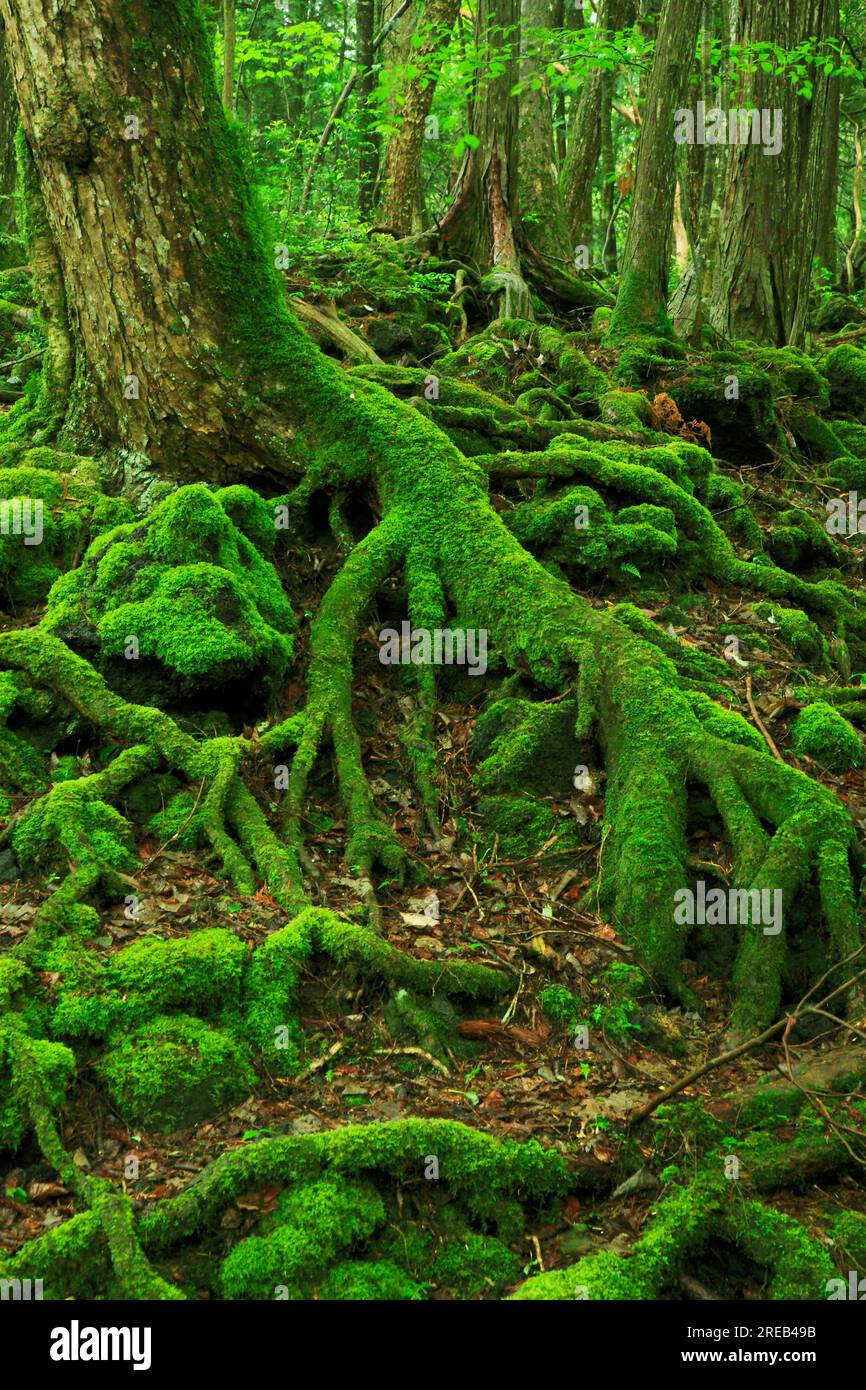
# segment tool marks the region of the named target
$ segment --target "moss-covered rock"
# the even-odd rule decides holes
[[[351,1182],[335,1175],[291,1189],[281,1197],[276,1212],[262,1224],[267,1234],[251,1237],[237,1244],[223,1262],[221,1280],[224,1297],[234,1299],[302,1298],[338,1254],[347,1252],[370,1237],[385,1219],[385,1208],[377,1191],[370,1184]]]
[[[17,1029],[0,1026],[0,1148],[12,1150],[16,1149],[31,1129],[27,1089],[22,1090],[13,1084],[13,1069],[17,1050],[20,1045]],[[63,1104],[67,1087],[75,1073],[76,1058],[69,1048],[61,1044],[43,1039],[31,1039],[28,1044],[41,1080],[42,1094],[38,1099],[56,1116]]]
[[[152,702],[169,704],[205,689],[220,688],[223,702],[256,700],[261,706],[275,690],[291,660],[294,616],[275,572],[263,553],[271,543],[266,521],[266,505],[249,490],[236,487],[214,494],[201,484],[179,489],[159,504],[143,523],[121,525],[91,544],[80,567],[58,580],[50,595],[45,627],[100,666],[113,684]]]
[[[343,1261],[334,1266],[318,1289],[317,1295],[318,1301],[403,1301],[420,1299],[424,1294],[423,1285],[416,1282],[402,1269],[391,1260],[351,1260]]]
[[[487,840],[492,841],[498,835],[498,853],[507,858],[523,858],[536,852],[557,833],[561,834],[560,847],[575,840],[574,826],[560,820],[546,804],[526,795],[506,796],[485,797],[479,802],[478,810]]]
[[[801,610],[763,602],[755,605],[755,613],[776,628],[780,636],[800,659],[820,669],[828,665],[827,643],[816,624]]]
[[[833,410],[854,416],[861,420],[866,419],[866,352],[852,344],[841,344],[830,352],[820,366],[830,385],[830,402]]]
[[[110,1097],[127,1124],[147,1129],[171,1131],[192,1126],[242,1098],[254,1085],[254,1075],[238,1044],[228,1036],[189,1016],[161,1016],[124,1037],[108,1050],[98,1067]]]
[[[792,744],[798,753],[807,755],[831,772],[843,773],[862,766],[864,762],[864,750],[863,741],[850,723],[831,705],[823,701],[816,701],[803,709],[796,718],[791,731]]]

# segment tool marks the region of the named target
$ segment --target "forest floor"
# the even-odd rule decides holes
[[[431,1278],[425,1292],[434,1298],[498,1296],[529,1276],[569,1267],[588,1255],[626,1255],[650,1228],[659,1201],[701,1167],[705,1137],[657,1113],[630,1129],[636,1113],[693,1071],[726,1053],[731,1011],[729,979],[736,942],[696,934],[680,967],[695,1006],[675,1006],[662,988],[639,1003],[611,992],[609,968],[638,959],[630,942],[585,905],[586,890],[599,876],[605,819],[604,773],[584,783],[563,767],[560,794],[533,793],[533,820],[548,830],[533,842],[529,824],[504,843],[485,815],[474,732],[488,691],[442,671],[433,733],[442,816],[439,836],[431,835],[400,744],[415,697],[379,660],[378,630],[404,598],[389,580],[354,649],[353,712],[375,805],[418,872],[413,886],[381,874],[373,880],[383,937],[407,956],[431,963],[459,960],[509,967],[514,986],[498,1005],[433,997],[429,1040],[403,1024],[392,986],[320,957],[302,964],[299,1015],[307,1046],[298,1071],[259,1058],[254,1089],[241,1103],[190,1128],[163,1135],[126,1125],[100,1080],[98,1052],[84,1048],[61,1114],[63,1142],[80,1172],[129,1194],[136,1215],[186,1189],[215,1159],[269,1136],[301,1136],[409,1117],[455,1120],[498,1139],[538,1143],[562,1156],[578,1187],[553,1206],[539,1207],[521,1238],[506,1241],[519,1262],[505,1284],[481,1277],[468,1292]],[[791,746],[790,726],[808,688],[839,685],[828,664],[804,662],[756,594],[661,565],[643,578],[636,567],[581,577],[582,596],[599,611],[627,602],[689,653],[714,660],[724,703],[755,729],[773,756],[804,771],[842,800],[861,837],[866,826],[864,769],[836,775]],[[133,921],[122,901],[100,907],[100,930],[89,944],[96,962],[108,962],[143,936],[168,941],[219,926],[255,949],[286,926],[286,912],[264,886],[252,896],[234,892],[201,851],[155,838],[138,825],[135,870],[123,878],[138,903]],[[762,533],[797,506],[813,515],[833,488],[806,451],[782,462],[772,447],[734,428],[715,436],[714,465],[726,484],[741,486]],[[849,1029],[817,1024],[712,1068],[678,1095],[736,1133],[736,1097],[790,1066],[838,1056],[854,1039]],[[364,887],[345,867],[347,821],[329,756],[318,761],[303,820],[309,900],[349,922],[360,917]],[[302,614],[291,670],[271,719],[284,721],[305,707],[310,622],[346,556],[314,507],[302,536],[274,563],[296,613]],[[0,1171],[0,1252],[11,1255],[79,1211],[76,1197],[28,1138]],[[277,1182],[234,1195],[201,1238],[156,1260],[156,1269],[193,1297],[219,1297],[219,1262],[278,1208],[284,1186]],[[766,1298],[767,1270],[726,1243],[709,1240],[677,1264],[665,1296],[690,1300]],[[830,1248],[829,1222],[834,1212],[866,1213],[859,1157],[814,1182],[800,1174],[773,1186],[772,1205]],[[23,943],[60,876],[20,877],[6,837],[0,843],[0,952]],[[339,301],[343,318],[396,365],[428,366],[422,354],[407,351],[399,313],[369,310],[374,295],[354,289]],[[678,360],[647,390],[655,427],[713,444],[707,424],[663,414],[679,380],[706,370],[709,353]],[[401,1182],[388,1215],[438,1236],[451,1197],[418,1177]],[[717,816],[697,805],[688,826],[689,859],[727,882],[733,862]],[[815,944],[790,945],[784,1004],[789,1010],[816,980]],[[513,343],[503,395],[528,372],[550,371],[552,392],[564,390],[534,346]],[[584,312],[559,328],[586,333],[581,345],[592,368],[611,374],[619,355],[602,347]],[[276,827],[284,815],[265,759],[246,783]],[[526,482],[493,482],[489,500],[501,516],[526,501]],[[105,748],[79,740],[59,753],[74,756],[82,779],[104,764]],[[836,1097],[832,1123],[860,1127],[859,1089]],[[30,627],[44,611],[10,606],[3,630]],[[771,1131],[777,1148],[797,1139],[796,1123],[781,1116]],[[844,579],[854,589],[862,582],[863,559],[854,554]],[[791,398],[776,395],[775,422],[787,427]],[[725,676],[717,662],[730,636],[738,638]],[[43,970],[38,981],[49,1002],[60,979]],[[236,721],[234,731],[254,741],[260,729]]]
[[[412,787],[394,772],[394,730],[401,724],[400,695],[382,674],[372,625],[359,646],[354,702],[377,803],[411,857],[426,866],[427,883],[414,891],[383,880],[376,884],[384,934],[391,943],[421,960],[445,960],[452,954],[508,964],[519,982],[502,1023],[502,1011],[472,1007],[455,1026],[472,1055],[442,1060],[395,1041],[383,1013],[389,991],[346,970],[307,971],[299,1008],[311,1060],[298,1075],[261,1074],[259,1087],[241,1105],[190,1130],[165,1136],[135,1132],[105,1109],[104,1092],[83,1068],[63,1111],[66,1142],[82,1171],[117,1182],[139,1207],[182,1190],[219,1155],[261,1134],[305,1135],[344,1125],[422,1116],[459,1120],[500,1138],[538,1139],[615,1188],[633,1174],[620,1163],[623,1124],[633,1111],[724,1050],[730,1003],[725,984],[686,959],[683,972],[700,1000],[700,1013],[657,1006],[604,1027],[609,1012],[599,975],[614,960],[630,961],[632,953],[611,926],[578,910],[576,903],[598,868],[601,792],[544,799],[562,824],[579,826],[578,848],[557,849],[557,836],[525,858],[507,857],[484,836],[477,818],[471,747],[475,707],[447,703],[440,709],[437,739],[449,804],[456,809],[436,843],[419,823]],[[201,928],[227,925],[253,948],[285,924],[285,913],[265,890],[244,898],[202,868],[201,854],[146,840],[137,845],[141,865],[134,878],[142,909],[132,925],[121,903],[105,914],[95,948],[103,959],[146,932],[170,940]],[[622,1254],[639,1237],[661,1188],[649,1171],[659,1154],[650,1121],[638,1142],[647,1163],[636,1189],[612,1199],[566,1198],[559,1220],[538,1226],[520,1250],[524,1276],[565,1266],[604,1249]],[[74,1213],[73,1197],[37,1157],[4,1170],[0,1195],[0,1246],[10,1253]],[[312,801],[306,840],[319,877],[312,900],[351,913],[359,891],[342,864],[345,818],[330,777],[322,777]],[[771,628],[763,645],[743,649],[762,672],[752,691],[755,709],[783,756],[794,760],[781,720],[800,672]],[[279,1184],[244,1195],[227,1208],[209,1240],[166,1269],[186,1287],[231,1238],[246,1236],[277,1203]],[[780,1045],[717,1068],[685,1091],[722,1122],[731,1116],[730,1096],[787,1064]],[[760,1296],[758,1271],[707,1252],[694,1262],[682,1297],[748,1298]],[[698,649],[716,653],[722,625],[757,621],[740,595],[710,585],[690,614],[686,638]],[[774,1205],[807,1225],[829,1204],[866,1213],[866,1191],[852,1176],[845,1175],[813,1192],[778,1191]],[[29,880],[0,887],[0,938],[6,946],[22,938],[49,890]],[[551,1024],[538,1001],[540,990],[561,983],[583,999],[594,1040],[587,1050],[576,1047],[571,1028]],[[324,537],[284,579],[311,604],[338,561]],[[866,826],[866,790],[862,771],[836,777],[805,759],[808,770],[841,796],[858,826]],[[838,1045],[817,1039],[789,1049],[794,1062],[821,1056]],[[280,714],[286,718],[303,697],[303,653]],[[725,863],[728,849],[708,835],[694,847],[704,861]],[[732,667],[731,704],[742,700],[742,673]],[[131,1153],[139,1158],[139,1177],[129,1181],[123,1171]],[[670,1163],[689,1158],[674,1148],[664,1153]]]

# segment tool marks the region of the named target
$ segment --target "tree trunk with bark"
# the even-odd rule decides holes
[[[568,232],[556,163],[552,104],[543,45],[543,33],[554,26],[556,15],[556,0],[521,0],[521,43],[518,154],[516,184],[516,219],[518,223],[520,243],[541,274],[551,265],[562,272],[573,267],[574,251]]]
[[[643,112],[634,190],[620,285],[610,331],[612,341],[638,331],[666,332],[669,253],[676,173],[675,114],[688,91],[688,78],[694,59],[699,16],[699,6],[684,6],[675,0],[665,0],[659,24],[657,39]]]
[[[739,108],[767,113],[780,128],[780,150],[768,155],[760,145],[740,141],[730,145],[718,257],[710,316],[713,327],[727,338],[752,338],[778,346],[802,343],[806,329],[813,260],[824,213],[820,203],[826,173],[828,110],[833,101],[833,81],[818,68],[810,67],[811,101],[798,95],[789,77],[766,74],[759,66],[732,90],[731,101]],[[784,0],[741,0],[738,40],[744,44],[770,41],[791,49],[805,37],[838,37],[839,28],[839,0],[805,0],[795,8]]]
[[[375,0],[356,0],[356,60],[358,73],[356,114],[359,136],[358,174],[359,190],[359,209],[362,216],[367,216],[372,209],[378,159],[378,141],[373,129],[373,101],[376,84],[374,65]]]
[[[224,44],[223,61],[223,81],[222,96],[223,104],[228,111],[235,111],[235,61],[236,39],[236,11],[235,0],[223,0],[223,40]]]
[[[422,229],[417,225],[420,202],[421,159],[426,133],[426,125],[435,92],[439,57],[449,43],[459,8],[459,0],[429,0],[421,20],[423,36],[419,45],[410,49],[413,71],[399,95],[393,116],[398,126],[387,142],[382,179],[382,195],[377,216],[377,222],[404,236]]]
[[[213,78],[205,31],[175,5],[116,7],[111,0],[97,0],[86,10],[66,10],[49,24],[41,0],[0,0],[24,127],[42,200],[27,211],[37,242],[37,263],[54,268],[41,281],[54,336],[64,341],[62,378],[73,375],[59,438],[72,450],[98,452],[108,443],[128,469],[150,462],[177,476],[223,478],[273,463],[275,453],[290,454],[278,412],[284,388],[278,345],[284,319],[273,245],[268,245],[247,184],[236,136],[226,128]],[[95,44],[101,57],[98,71],[89,60]]]
[[[4,30],[0,23],[0,268],[9,264],[11,254],[7,249],[9,239],[14,239],[17,231],[17,221],[15,201],[16,189],[16,168],[15,133],[18,123],[18,109],[15,91],[8,65]]]

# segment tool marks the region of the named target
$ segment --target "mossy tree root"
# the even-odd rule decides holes
[[[584,682],[595,706],[578,718],[583,738],[591,729],[601,747],[608,771],[607,832],[602,863],[603,902],[657,977],[675,993],[683,994],[678,968],[688,931],[674,921],[676,891],[688,887],[686,786],[690,778],[701,780],[724,801],[722,812],[735,836],[745,881],[737,887],[781,890],[789,908],[801,888],[816,878],[834,955],[846,956],[860,936],[849,860],[854,828],[836,797],[802,774],[758,751],[710,734],[702,725],[670,659],[611,615],[595,609],[526,552],[488,503],[484,474],[477,461],[465,459],[422,414],[408,411],[371,381],[354,394],[353,437],[358,437],[357,475],[375,479],[384,516],[407,513],[427,570],[434,570],[451,607],[489,631],[491,644],[512,671],[526,673],[557,694],[578,684],[582,667],[589,665],[593,678]],[[835,585],[806,585],[783,572],[741,562],[705,507],[656,471],[577,450],[564,461],[592,471],[598,481],[663,492],[648,497],[681,513],[718,566],[716,573],[806,601],[860,624],[862,616]],[[783,950],[776,937],[746,928],[736,981],[735,1024],[751,1031],[776,1015]],[[746,837],[756,818],[775,829],[751,856],[745,853]],[[819,873],[819,847],[825,864],[831,859],[838,874]],[[333,415],[340,407],[329,399],[321,414]],[[747,980],[744,962],[760,963]]]

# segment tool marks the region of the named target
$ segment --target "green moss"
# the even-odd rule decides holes
[[[27,1086],[13,1081],[19,1045],[19,1032],[8,1023],[0,1023],[0,1148],[16,1150],[31,1128],[30,1106],[31,1096]],[[41,1085],[41,1093],[37,1098],[40,1104],[46,1106],[52,1115],[58,1114],[64,1102],[66,1090],[75,1072],[75,1056],[66,1046],[43,1039],[29,1039],[28,1045]],[[7,979],[7,988],[13,983]]]
[[[171,1131],[191,1126],[239,1100],[254,1085],[254,1076],[236,1041],[190,1016],[159,1017],[126,1036],[109,1049],[98,1068],[111,1099],[127,1124],[148,1129]]]
[[[605,392],[599,399],[600,418],[606,423],[625,429],[647,431],[651,428],[652,410],[647,396],[639,392],[619,389]]]
[[[682,345],[671,339],[653,336],[648,334],[628,341],[618,356],[614,377],[615,381],[627,386],[642,386],[663,374],[675,373],[678,369],[673,365],[686,359],[686,351]]]
[[[539,992],[539,1002],[546,1017],[553,1023],[563,1027],[573,1026],[577,1022],[581,1012],[581,1003],[566,987],[556,984],[550,984]]]
[[[841,344],[830,352],[821,364],[821,369],[830,384],[830,402],[833,410],[854,415],[862,420],[866,411],[866,352],[852,344]]]
[[[854,1268],[861,1276],[866,1277],[866,1216],[860,1212],[844,1211],[837,1216],[831,1225],[831,1235],[839,1257],[839,1269]]]
[[[50,794],[33,804],[15,828],[12,841],[16,856],[24,868],[35,869],[56,865],[67,866],[70,850],[79,864],[90,863],[113,870],[131,872],[136,863],[133,851],[131,828],[120,813],[104,802],[89,795],[85,780],[81,779],[56,785]]]
[[[424,1288],[390,1260],[352,1260],[340,1262],[331,1269],[316,1293],[319,1301],[397,1301],[415,1300],[424,1297]]]
[[[273,569],[243,531],[245,525],[263,548],[273,539],[273,522],[266,505],[242,488],[226,489],[216,496],[202,485],[190,485],[171,494],[139,525],[121,525],[91,544],[80,567],[57,582],[50,595],[45,626],[73,646],[85,644],[90,652],[97,637],[102,663],[111,662],[115,677],[134,681],[140,663],[153,663],[168,676],[167,697],[235,680],[257,687],[265,700],[285,673],[292,654],[293,614]],[[138,641],[130,660],[130,637]],[[226,506],[242,520],[237,526]]]
[[[798,753],[807,755],[831,772],[843,773],[862,766],[864,762],[864,749],[862,740],[851,724],[829,704],[823,701],[816,701],[803,709],[798,715],[791,729],[792,744]]]
[[[104,1296],[110,1281],[110,1257],[103,1227],[96,1212],[85,1210],[26,1243],[16,1254],[0,1259],[0,1279],[41,1279],[43,1283],[43,1299],[53,1301],[63,1301],[73,1296],[77,1299],[97,1299]]]
[[[857,459],[866,462],[866,424],[851,421],[835,420],[833,424],[833,430],[845,447],[846,451]],[[832,472],[836,473],[835,467]]]
[[[704,729],[713,736],[763,752],[766,748],[764,740],[758,731],[736,711],[726,709],[700,692],[689,692],[688,697],[692,706]]]
[[[467,1232],[458,1236],[450,1237],[439,1244],[430,1266],[430,1277],[436,1285],[461,1298],[472,1298],[479,1295],[498,1296],[507,1285],[514,1283],[520,1271],[520,1260],[506,1245],[494,1237]]]
[[[706,505],[711,511],[720,513],[718,522],[726,532],[738,538],[753,551],[762,551],[764,543],[763,533],[748,502],[745,488],[742,484],[721,474],[713,473],[708,479],[706,489]]]
[[[558,847],[574,842],[575,832],[571,824],[560,820],[547,805],[527,795],[503,796],[485,797],[478,803],[478,811],[488,842],[498,835],[498,855],[507,858],[524,858],[538,851],[553,837],[559,834]]]
[[[509,978],[472,962],[450,961],[446,963],[420,960],[403,954],[368,929],[343,920],[323,909],[309,908],[300,913],[289,926],[271,935],[254,953],[244,984],[245,1034],[272,1064],[278,1064],[282,1073],[297,1067],[304,1039],[296,1013],[300,970],[316,950],[323,952],[336,962],[350,964],[365,974],[378,975],[395,985],[420,993],[495,995],[506,991]]]
[[[182,789],[174,795],[165,807],[152,816],[148,823],[148,832],[162,844],[172,841],[176,846],[186,849],[200,848],[206,843],[205,819],[203,810],[197,805],[196,794]]]
[[[62,971],[58,1002],[53,1021],[53,1031],[60,1036],[104,1036],[119,1027],[130,1028],[170,1012],[194,1009],[208,1019],[232,1019],[239,1004],[248,952],[242,941],[223,929],[205,929],[174,940],[146,937],[117,952],[104,967],[88,964],[79,957],[68,958],[64,942],[55,947],[51,967]]]
[[[510,791],[535,790],[550,793],[563,793],[570,788],[578,750],[575,734],[576,706],[572,700],[553,705],[505,696],[490,703],[476,721],[472,744],[473,757],[482,760],[476,775],[479,785],[487,790]]]
[[[399,1181],[423,1178],[431,1156],[438,1160],[440,1180],[478,1220],[509,1223],[509,1240],[520,1221],[514,1202],[555,1198],[568,1191],[571,1181],[563,1158],[553,1150],[546,1151],[535,1141],[503,1141],[451,1120],[407,1120],[346,1126],[326,1132],[293,1138],[264,1139],[223,1155],[205,1176],[176,1197],[167,1199],[142,1219],[147,1248],[173,1243],[194,1233],[237,1194],[278,1181],[288,1183],[309,1182],[318,1177],[371,1174],[379,1181],[386,1175]]]
[[[773,623],[781,637],[801,660],[817,668],[827,668],[829,659],[827,644],[817,625],[801,609],[783,608],[778,605],[763,602],[755,605],[755,613],[766,621]]]
[[[306,1184],[283,1195],[276,1211],[266,1224],[272,1228],[265,1236],[253,1236],[237,1245],[222,1263],[221,1284],[224,1297],[231,1299],[274,1299],[282,1288],[287,1290],[290,1298],[300,1298],[309,1284],[317,1279],[334,1258],[368,1239],[386,1218],[382,1199],[371,1185],[348,1182],[336,1175]]]

